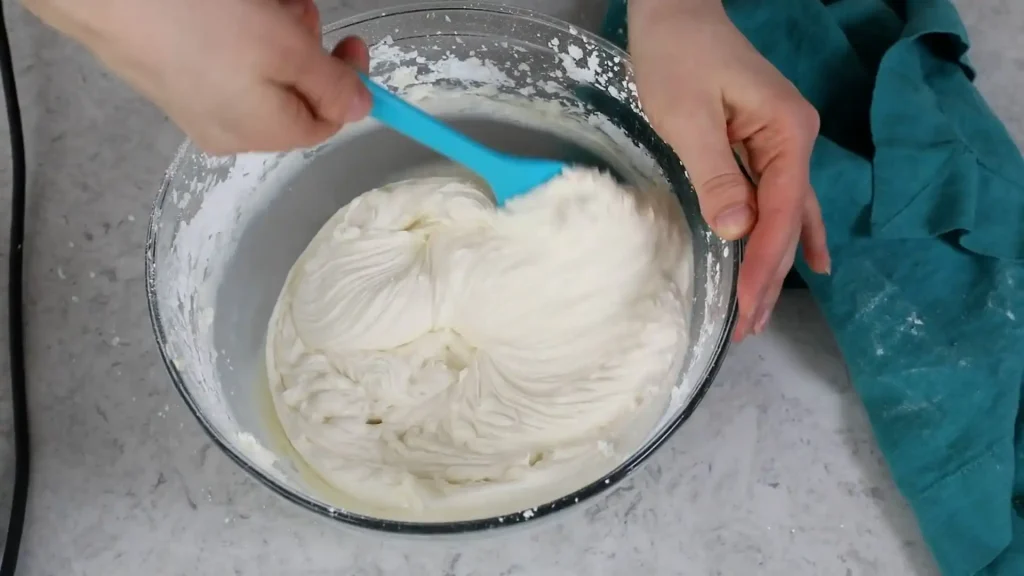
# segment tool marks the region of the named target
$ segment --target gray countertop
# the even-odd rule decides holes
[[[734,348],[713,389],[694,416],[633,480],[600,502],[559,522],[487,540],[424,542],[395,541],[347,532],[279,499],[231,463],[211,443],[181,403],[159,360],[146,311],[142,259],[146,219],[160,178],[182,137],[165,117],[96,65],[92,58],[5,0],[15,51],[26,124],[30,172],[27,260],[27,315],[33,461],[33,475],[21,575],[146,574],[532,575],[713,574],[928,575],[936,571],[907,506],[895,489],[837,351],[817,310],[805,294],[786,295],[768,333]],[[1024,140],[1024,40],[1024,5],[1017,0],[958,0],[975,40],[974,60],[982,72],[979,84],[1020,142]],[[5,330],[0,330],[0,495],[0,522],[5,523],[12,465]],[[528,3],[588,26],[599,20],[600,10],[587,0],[535,0]],[[10,170],[0,161],[0,253],[7,255]],[[327,20],[382,3],[363,1],[322,2]],[[8,142],[0,137],[0,156],[7,158]]]

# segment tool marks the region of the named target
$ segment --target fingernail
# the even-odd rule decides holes
[[[718,214],[713,223],[713,227],[718,235],[727,240],[738,240],[747,234],[753,224],[754,214],[752,208],[745,202],[728,207]]]
[[[814,273],[821,275],[830,276],[831,274],[831,257],[827,254],[817,256],[813,260],[809,259],[808,263]]]
[[[762,311],[755,326],[755,334],[761,334],[766,327],[770,319],[772,310],[771,308],[767,308],[763,311]]]

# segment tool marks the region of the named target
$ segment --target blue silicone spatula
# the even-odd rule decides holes
[[[370,116],[394,130],[412,139],[474,172],[490,186],[498,206],[502,206],[510,199],[527,193],[563,172],[565,164],[551,160],[519,157],[498,152],[468,137],[402,99],[366,76],[360,75],[372,97],[372,106]]]

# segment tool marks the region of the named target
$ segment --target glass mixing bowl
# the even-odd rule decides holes
[[[682,352],[672,400],[652,432],[615,469],[569,493],[497,516],[452,522],[392,521],[357,512],[309,471],[284,438],[272,408],[265,375],[264,346],[267,322],[289,269],[317,231],[332,214],[362,192],[404,176],[447,168],[432,153],[369,120],[350,126],[318,148],[282,154],[254,154],[223,158],[207,157],[186,141],[167,173],[151,216],[146,253],[148,300],[158,344],[175,387],[213,441],[242,468],[277,493],[300,506],[346,524],[380,531],[419,534],[464,533],[533,522],[574,507],[618,484],[650,457],[691,414],[712,382],[725,355],[734,320],[740,245],[714,237],[700,216],[696,196],[678,159],[653,131],[640,111],[627,55],[601,39],[556,20],[525,10],[478,4],[423,4],[356,17],[325,28],[326,46],[350,35],[362,36],[372,47],[373,77],[484,142],[506,151],[605,167],[630,184],[667,187],[678,197],[691,232],[695,274],[690,347]]]

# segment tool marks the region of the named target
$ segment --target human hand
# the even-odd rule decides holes
[[[347,122],[358,120],[368,113],[371,101],[355,70],[367,70],[369,58],[365,43],[350,37],[328,54],[321,45],[319,14],[313,0],[24,0],[28,8],[52,25],[83,43],[117,74],[161,108],[207,153],[222,154],[251,151],[278,151],[315,145],[329,138]]]
[[[720,0],[632,0],[629,5],[630,45],[641,103],[657,132],[673,147],[688,171],[697,192],[703,216],[717,235],[728,240],[748,239],[738,287],[739,319],[733,336],[736,341],[764,329],[778,298],[785,277],[791,268],[798,243],[802,245],[804,258],[814,272],[829,274],[830,260],[820,208],[810,183],[809,162],[819,125],[817,113],[786,78],[764,59],[729,20]],[[734,158],[735,146],[756,183],[756,187],[745,178]]]

